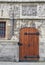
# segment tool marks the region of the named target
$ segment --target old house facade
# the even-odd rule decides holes
[[[39,43],[39,45],[36,46],[40,47],[38,48],[38,52],[37,52],[39,55],[39,61],[45,61],[45,1],[41,0],[40,1],[38,0],[29,0],[23,1],[25,0],[21,1],[23,0],[11,0],[7,1],[0,1],[0,59],[1,57],[0,61],[5,61],[3,60],[8,61],[19,61],[19,56],[21,55],[19,55],[21,52],[19,48],[18,42],[22,42],[20,40],[20,35],[22,34],[23,36],[22,32],[20,33],[21,28],[22,30],[25,28],[33,28],[37,30],[38,30],[39,36],[38,40],[39,41],[35,42],[35,46],[37,42],[37,44]],[[23,32],[25,31],[26,33],[25,29]],[[22,35],[21,39],[23,37]],[[34,29],[29,29],[32,30]],[[35,31],[34,34],[35,36]],[[31,34],[32,36],[32,33]]]

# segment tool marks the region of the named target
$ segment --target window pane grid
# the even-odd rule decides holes
[[[6,23],[4,22],[0,22],[0,37],[5,37],[6,25]]]

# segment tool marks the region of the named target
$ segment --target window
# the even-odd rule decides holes
[[[6,26],[6,22],[0,22],[0,37],[5,37]]]

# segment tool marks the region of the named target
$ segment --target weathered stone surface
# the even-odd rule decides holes
[[[30,2],[35,1],[33,2],[38,1],[40,2],[41,1],[45,1],[45,0],[0,0],[1,1],[6,1],[11,2],[9,1],[14,2]]]
[[[36,16],[37,14],[37,5],[32,5],[34,4],[30,5],[29,5],[25,4],[27,5],[22,5],[22,16]]]
[[[13,4],[12,3],[7,4],[7,3],[0,3],[0,18],[10,18],[10,21],[6,24],[7,27],[6,27],[8,33],[7,34],[9,35],[7,37],[8,37],[8,39],[13,40],[15,41],[15,43],[19,42],[19,33],[21,28],[23,28],[23,27],[34,27],[39,30],[40,35],[39,35],[39,55],[40,55],[40,59],[45,60],[44,56],[45,57],[45,20],[42,20],[44,16],[45,17],[45,3],[34,3],[34,4],[29,3],[29,4],[25,3],[24,4],[23,3],[17,3],[17,4],[15,3]],[[0,61],[3,60],[7,61],[8,60],[8,61],[18,61],[19,60],[19,56],[17,55],[19,53],[18,50],[20,49],[18,47],[17,45],[13,45],[11,41],[11,45],[10,42],[8,43],[6,42],[4,43],[4,42],[0,42],[0,57],[1,58]],[[13,25],[12,25],[13,23],[12,22],[14,22],[14,31],[13,32],[14,32],[14,35],[12,35],[12,27],[13,27]],[[41,20],[33,20],[34,17],[36,19],[37,16],[37,19],[39,19],[40,18]],[[30,20],[32,16],[32,20]],[[31,2],[32,0],[30,0]],[[23,17],[23,19],[21,19]],[[40,17],[42,17],[41,19]],[[25,21],[24,18],[25,18]],[[15,18],[15,20],[14,19]],[[18,19],[18,18],[20,18]],[[30,18],[28,19],[28,18]],[[7,43],[5,44],[5,43]],[[14,1],[14,0],[13,0]],[[15,1],[16,1],[16,0]],[[17,0],[18,1],[18,0]],[[26,1],[27,1],[27,0]],[[14,58],[15,57],[15,58]]]
[[[14,30],[17,30],[15,29],[19,30],[20,28],[27,27],[35,27],[40,30],[40,31],[43,29],[45,29],[45,23],[44,22],[45,20],[26,20],[22,19],[24,20],[15,20],[14,23]],[[34,25],[35,23],[35,26]],[[43,32],[44,31],[42,31],[42,32]]]
[[[38,16],[42,16],[45,17],[45,4],[39,4],[38,7]]]
[[[8,5],[7,3],[0,3],[0,18],[10,18],[10,19],[14,19],[14,18],[16,19],[16,18],[22,18],[22,17],[24,18],[25,17],[25,18],[29,18],[30,17],[31,18],[31,17],[33,18],[37,16],[38,19],[39,17],[45,17],[45,4],[42,3],[39,4],[39,3],[36,4],[35,2],[34,4],[33,3],[31,4],[31,3],[27,4],[26,3],[25,4],[17,3],[17,4],[16,3],[15,4],[9,3]],[[25,16],[23,17],[23,16]],[[33,17],[32,16],[33,16]]]
[[[19,54],[18,56],[19,52],[19,48],[16,42],[0,42],[0,61],[19,61]]]
[[[20,16],[20,4],[11,4],[9,11],[10,10],[9,14],[11,15],[9,15],[10,19],[19,18]]]
[[[9,11],[10,5],[9,4],[5,4],[1,3],[3,4],[0,3],[0,19],[1,17],[4,18],[6,17],[9,18]]]
[[[27,3],[20,5],[21,6],[20,10],[21,9],[20,13],[21,11],[20,18],[34,18],[38,17],[36,18],[43,17],[45,18],[45,4],[41,3],[40,4],[38,3],[32,4],[34,3],[30,4],[32,3],[28,4],[29,3],[25,4]]]
[[[18,19],[19,17],[19,16],[20,12],[19,14],[20,9],[19,4],[13,4],[9,3],[11,4],[3,3],[1,4],[0,2],[0,18],[11,18],[9,19],[13,18],[12,19],[17,17]]]
[[[16,30],[15,32],[14,30],[15,34],[13,35],[18,36],[19,33],[16,32],[20,32],[18,31],[20,28],[27,27],[33,27],[33,23],[34,24],[36,25],[34,27],[38,29],[40,34],[39,37],[39,53],[40,57],[45,57],[45,51],[44,53],[45,49],[45,23],[44,22],[45,20],[15,20],[14,29]],[[19,37],[17,37],[18,41],[19,39]],[[43,22],[43,23],[42,24],[42,22]],[[18,23],[18,24],[17,25],[17,23]],[[16,25],[16,26],[15,27],[15,25]],[[15,38],[15,39],[16,39],[17,38]]]

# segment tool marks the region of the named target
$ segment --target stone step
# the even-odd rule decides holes
[[[45,62],[18,62],[20,63],[16,62],[18,63],[14,62],[0,62],[0,65],[45,65]]]

